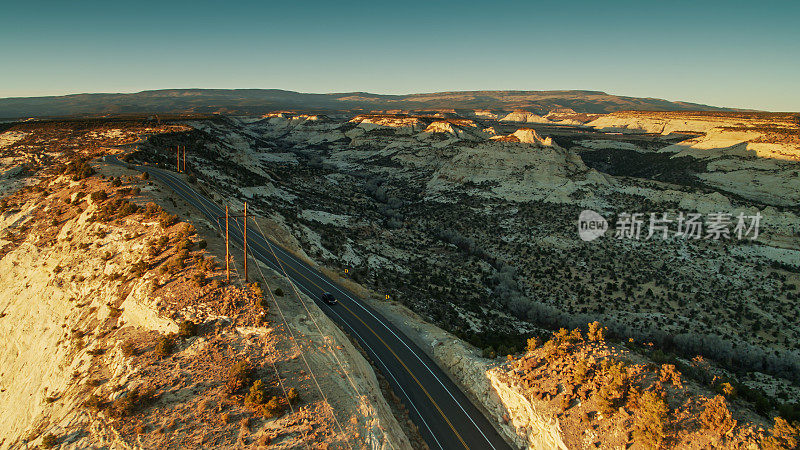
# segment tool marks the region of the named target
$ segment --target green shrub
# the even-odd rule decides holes
[[[274,295],[281,297],[284,296],[284,292],[281,288],[277,288],[274,292]]]

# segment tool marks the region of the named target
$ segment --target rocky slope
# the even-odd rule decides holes
[[[263,267],[251,274],[260,283],[245,286],[234,273],[234,283],[226,284],[219,263],[220,237],[184,205],[168,198],[159,186],[141,179],[136,172],[85,162],[77,157],[118,150],[93,147],[93,127],[71,134],[54,126],[61,148],[43,147],[35,133],[18,147],[2,149],[20,158],[29,152],[48,159],[55,152],[75,163],[61,167],[44,163],[36,166],[25,188],[3,198],[0,262],[0,358],[3,368],[0,374],[0,448],[18,448],[26,445],[129,448],[167,446],[195,448],[257,446],[292,449],[301,446],[346,445],[375,448],[411,448],[411,444],[384,399],[373,370],[339,330],[306,298],[310,314],[289,297],[292,289],[283,278]],[[177,220],[173,213],[196,221],[198,229]],[[129,137],[142,138],[143,127]]]

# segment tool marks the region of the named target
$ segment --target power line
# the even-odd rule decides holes
[[[295,344],[300,352],[301,357],[317,387],[331,411],[331,415],[343,436],[347,436],[342,427],[334,412],[331,404],[321,387],[318,380],[300,347],[297,339],[289,326],[288,322],[280,306],[274,296],[271,289],[268,284],[259,264],[255,264],[257,268],[266,288],[269,293],[270,297],[275,304],[284,323]],[[352,449],[349,440],[347,442],[348,447]],[[291,279],[288,283],[292,284]],[[321,331],[319,335],[323,336]]]

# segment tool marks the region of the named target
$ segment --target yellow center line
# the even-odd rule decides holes
[[[383,345],[387,348],[419,386],[434,405],[466,449],[470,448],[466,443],[443,411],[427,390],[405,363],[387,343],[373,329],[351,310],[346,306],[340,302],[339,304],[358,320],[374,335],[380,340]],[[320,286],[290,265],[291,264],[284,264],[296,273],[324,292],[326,290]],[[267,252],[265,248],[256,242],[255,246],[261,250]],[[285,263],[286,262],[278,257],[279,262]]]
[[[444,419],[466,449],[470,448],[456,429],[443,411],[427,390],[396,352],[365,322],[351,310],[341,303],[339,304],[364,325],[392,354],[419,386]],[[275,258],[289,268],[309,282],[324,292],[326,290],[320,286],[283,260],[274,255]],[[251,243],[264,253],[269,251],[257,242]],[[191,195],[188,191],[178,184],[178,189],[186,193]],[[194,195],[196,198],[200,195]]]

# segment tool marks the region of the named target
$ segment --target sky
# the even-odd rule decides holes
[[[576,89],[604,91],[611,94],[696,102],[710,105],[780,111],[800,111],[800,1],[592,1],[402,1],[386,2],[316,1],[148,1],[27,1],[5,3],[0,19],[0,98],[95,92],[128,92],[172,88],[272,88],[319,93],[356,91],[393,94],[471,90],[539,90]]]

